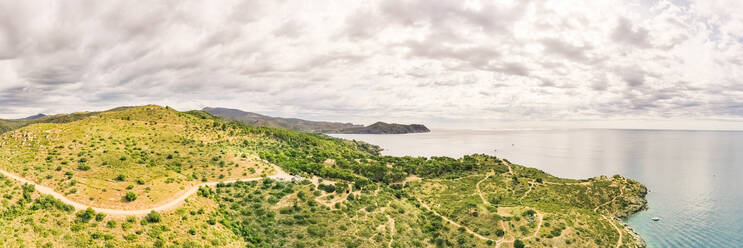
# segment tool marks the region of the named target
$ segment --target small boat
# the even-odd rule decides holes
[[[651,219],[654,221],[658,221],[661,219],[658,217],[652,217]]]

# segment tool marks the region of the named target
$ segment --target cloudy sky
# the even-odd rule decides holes
[[[455,1],[412,0],[350,1],[0,1],[0,118],[17,118],[39,113],[51,114],[153,103],[185,110],[213,106],[224,106],[278,116],[371,123],[376,120],[425,123],[435,128],[480,128],[603,127],[638,128],[743,129],[743,4],[736,0],[664,1],[571,1],[567,0]]]

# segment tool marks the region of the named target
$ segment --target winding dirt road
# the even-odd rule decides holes
[[[149,208],[129,210],[127,209],[113,209],[93,207],[82,203],[76,202],[66,197],[62,194],[46,186],[35,183],[22,177],[4,170],[0,169],[0,174],[22,183],[34,185],[36,190],[42,194],[46,194],[50,195],[66,204],[72,205],[77,210],[83,210],[89,208],[91,208],[97,212],[115,216],[142,216],[146,215],[152,211],[156,211],[160,212],[174,209],[182,205],[185,199],[198,191],[199,187],[204,186],[213,186],[219,183],[230,183],[240,181],[255,181],[263,179],[262,177],[257,177],[215,182],[208,182],[195,185],[190,188],[184,193],[177,198],[158,206]],[[290,175],[274,165],[274,168],[277,173],[274,175],[267,177],[272,179],[282,181],[301,180],[301,178]]]

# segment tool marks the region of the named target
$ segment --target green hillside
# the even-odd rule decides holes
[[[0,180],[4,192],[0,237],[3,246],[22,247],[415,247],[512,247],[523,243],[528,247],[641,247],[643,242],[614,217],[626,216],[645,207],[645,186],[620,176],[575,180],[556,178],[538,170],[513,164],[506,160],[485,155],[472,155],[457,159],[444,157],[422,158],[381,156],[378,147],[365,143],[282,129],[252,126],[220,119],[201,111],[179,112],[169,108],[151,105],[101,112],[67,123],[35,123],[0,135],[0,168],[62,193],[69,199],[95,207],[123,209],[138,209],[156,206],[201,183],[261,177],[266,179],[247,182],[221,183],[213,187],[202,187],[180,207],[145,217],[97,216],[95,211],[76,211],[70,206],[5,177]],[[306,179],[294,181],[276,181],[265,177],[278,173],[273,165]],[[127,198],[127,192],[136,195],[135,199]]]

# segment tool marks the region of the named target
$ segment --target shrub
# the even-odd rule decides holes
[[[120,181],[124,181],[126,178],[126,176],[122,174],[119,174],[115,179],[115,180]]]
[[[82,171],[88,171],[91,167],[89,165],[85,164],[79,164],[77,168]]]
[[[522,216],[526,217],[529,216],[533,216],[537,213],[534,210],[530,209],[522,213]]]
[[[76,221],[86,223],[88,222],[95,217],[95,211],[91,208],[90,207],[85,210],[77,212],[76,215],[77,218]]]
[[[514,241],[514,248],[523,248],[525,247],[525,243],[524,245],[523,241],[517,239],[517,240]]]
[[[153,210],[148,214],[145,216],[145,220],[150,223],[157,223],[161,221],[161,215],[157,212]]]
[[[137,199],[137,195],[133,192],[127,192],[125,196],[125,200],[128,202],[131,202]]]

